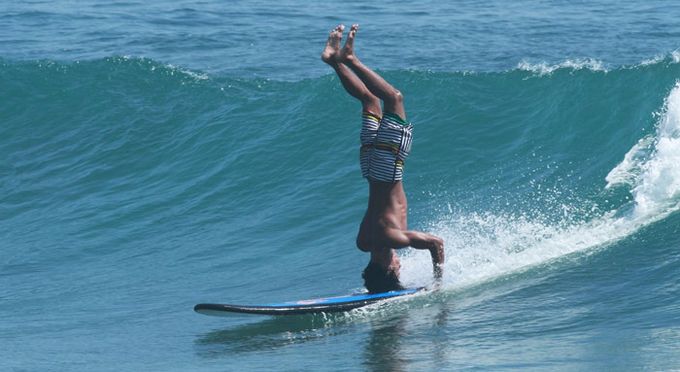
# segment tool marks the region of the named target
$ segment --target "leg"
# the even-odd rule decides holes
[[[406,116],[401,92],[392,86],[379,75],[363,64],[355,55],[353,49],[354,38],[358,29],[358,25],[354,24],[351,29],[344,47],[338,52],[337,60],[347,65],[361,80],[370,91],[372,93],[383,101],[385,111],[395,114],[405,120]]]
[[[378,117],[382,117],[382,110],[380,105],[380,101],[347,66],[341,63],[336,63],[333,67],[341,81],[343,86],[348,93],[359,100],[362,104],[362,110]]]
[[[382,114],[379,99],[374,95],[371,92],[361,80],[345,65],[337,61],[337,55],[339,51],[340,42],[345,25],[338,25],[330,34],[326,46],[321,56],[322,60],[328,64],[334,69],[346,91],[352,96],[358,99],[362,104],[363,111],[369,112],[381,118]]]

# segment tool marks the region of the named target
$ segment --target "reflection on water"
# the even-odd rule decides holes
[[[233,328],[215,330],[199,336],[195,341],[195,349],[198,356],[206,358],[218,358],[230,355],[276,350],[287,346],[303,344],[312,341],[326,341],[330,339],[341,348],[348,337],[333,340],[337,336],[349,336],[353,345],[364,348],[359,353],[363,358],[360,362],[368,371],[406,371],[411,369],[414,359],[426,355],[429,366],[443,366],[447,349],[446,334],[441,331],[446,329],[448,304],[440,298],[429,297],[428,299],[396,301],[345,313],[271,317],[257,322],[240,325]],[[348,354],[341,353],[337,355],[345,362]],[[425,309],[421,306],[432,300],[436,301]],[[368,338],[363,341],[365,334]]]
[[[202,356],[213,357],[223,354],[255,352],[274,349],[293,344],[299,344],[330,336],[346,333],[350,330],[344,326],[348,323],[343,315],[321,314],[317,315],[284,316],[271,318],[255,323],[250,323],[227,329],[211,331],[197,338],[195,344],[199,347],[197,353]]]
[[[413,359],[412,353],[414,349],[412,344],[418,344],[418,355],[427,354],[430,366],[439,367],[444,366],[447,344],[444,337],[436,337],[442,333],[437,331],[446,329],[448,310],[447,303],[436,304],[437,309],[435,315],[422,317],[423,309],[406,309],[392,314],[391,319],[376,319],[371,322],[370,334],[365,347],[363,364],[371,371],[379,371],[398,372],[411,370]],[[421,319],[414,319],[410,316],[413,314],[421,314]],[[428,340],[418,339],[423,335],[428,335]],[[423,332],[422,328],[430,328],[431,330]],[[415,327],[418,332],[413,332]]]
[[[404,367],[406,363],[405,356],[401,351],[402,342],[405,335],[405,324],[408,317],[408,313],[403,313],[386,322],[379,320],[371,323],[371,332],[364,351],[364,364],[370,371],[388,371],[392,372],[399,371],[405,371]]]

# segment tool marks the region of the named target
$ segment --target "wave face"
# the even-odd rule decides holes
[[[303,349],[305,341],[342,334],[353,340],[353,324],[384,324],[370,334],[366,355],[388,363],[391,354],[381,348],[384,328],[413,328],[397,349],[416,358],[418,341],[428,350],[448,350],[439,362],[422,367],[464,367],[466,358],[453,350],[466,350],[487,367],[499,366],[509,342],[525,348],[527,360],[569,366],[629,365],[663,370],[680,362],[673,350],[678,335],[678,227],[680,197],[680,66],[674,55],[631,66],[606,69],[590,61],[575,61],[552,66],[523,64],[507,72],[461,73],[394,70],[383,74],[405,93],[408,117],[415,125],[412,153],[406,165],[405,185],[410,200],[410,226],[444,236],[447,246],[445,293],[429,299],[391,306],[388,321],[369,314],[300,321],[291,327],[277,320],[255,326],[232,321],[235,331],[216,331],[193,340],[199,362],[171,357],[150,360],[147,352],[163,354],[164,344],[148,346],[155,339],[169,337],[170,329],[190,332],[196,318],[186,310],[198,301],[258,302],[330,294],[361,287],[360,271],[368,258],[353,246],[368,194],[358,166],[360,109],[331,75],[290,82],[213,76],[141,58],[114,57],[73,63],[0,61],[0,221],[3,313],[20,308],[2,327],[14,341],[15,367],[22,365],[21,351],[27,345],[41,345],[48,360],[70,347],[83,348],[83,363],[100,368],[111,362],[135,369],[134,361],[120,362],[124,354],[163,369],[210,365],[211,354],[239,355],[245,364],[252,361],[244,351],[271,348],[273,357],[288,344]],[[403,279],[409,285],[427,285],[431,276],[427,254],[412,251],[403,253]],[[426,302],[458,311],[448,321],[424,308]],[[557,351],[569,353],[571,360],[550,360]],[[99,354],[86,343],[116,349]],[[621,343],[628,345],[629,358],[615,351]],[[434,331],[427,319],[444,322],[445,327]],[[623,342],[644,338],[644,347]],[[283,365],[296,366],[294,352]],[[122,346],[124,333],[137,337]],[[592,344],[602,349],[589,355]]]

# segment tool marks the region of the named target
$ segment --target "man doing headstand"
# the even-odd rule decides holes
[[[400,262],[394,250],[407,247],[430,250],[435,278],[439,281],[442,276],[442,267],[444,260],[443,239],[429,234],[407,229],[407,201],[402,184],[403,164],[410,151],[412,136],[412,124],[407,123],[402,94],[359,60],[353,50],[353,44],[359,25],[353,24],[344,47],[339,48],[345,25],[340,25],[331,31],[321,58],[334,69],[346,91],[362,103],[362,118],[360,160],[362,174],[369,182],[368,207],[361,223],[356,242],[358,249],[371,254],[369,263],[363,273],[366,288],[372,293],[403,289],[399,280]]]

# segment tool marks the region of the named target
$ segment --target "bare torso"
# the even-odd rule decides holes
[[[357,246],[363,251],[370,251],[376,249],[389,247],[387,237],[386,230],[392,228],[402,230],[407,230],[407,200],[404,191],[402,182],[393,183],[369,182],[370,188],[368,206],[361,224],[357,239]]]
[[[403,231],[407,230],[407,201],[402,182],[391,183],[377,182],[369,182],[369,195],[368,206],[360,227],[357,239],[357,246],[360,250],[371,253],[371,260],[386,268],[390,266],[398,265],[398,261],[392,248],[389,236],[391,231],[396,230]]]

